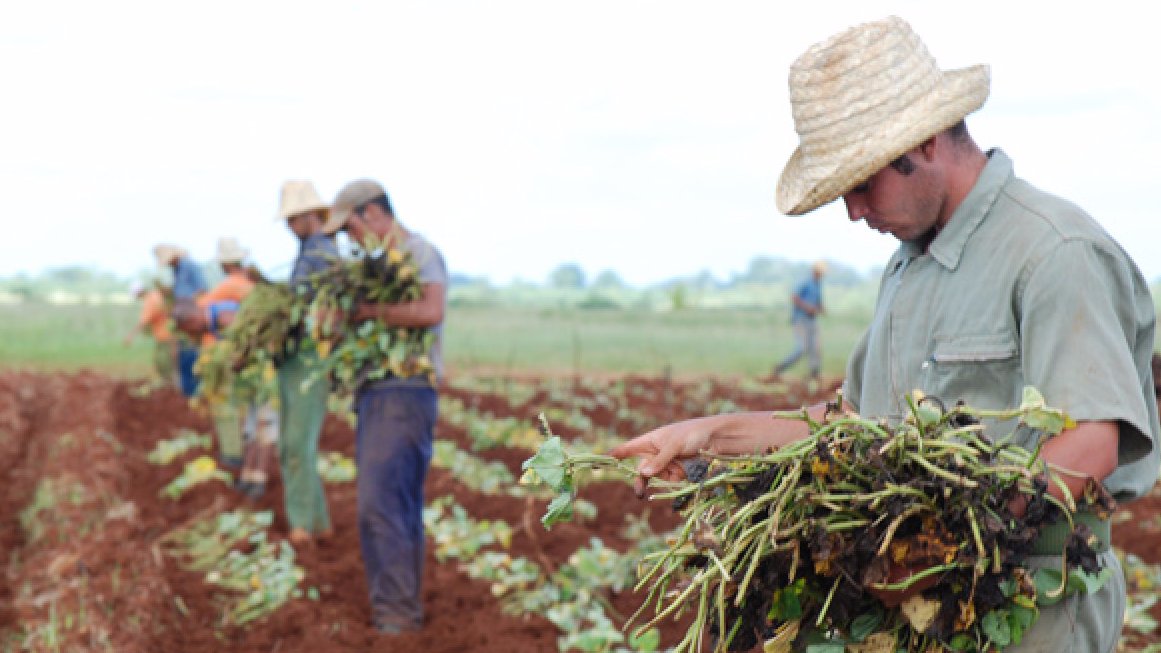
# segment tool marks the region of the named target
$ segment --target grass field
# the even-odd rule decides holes
[[[794,346],[786,312],[749,309],[690,309],[662,312],[650,310],[451,306],[445,325],[445,358],[450,372],[486,369],[495,372],[605,373],[688,374],[763,375]],[[128,350],[120,342],[135,320],[137,309],[131,306],[59,306],[31,303],[0,307],[0,367],[40,369],[96,368],[118,374],[145,374],[149,364],[149,341],[142,337]],[[825,375],[842,375],[847,354],[864,328],[869,309],[859,301],[822,318]],[[804,361],[795,372],[806,374]]]

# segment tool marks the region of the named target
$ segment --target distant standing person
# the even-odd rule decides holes
[[[372,623],[383,634],[397,634],[422,628],[423,614],[420,586],[424,554],[423,485],[432,454],[433,432],[437,416],[437,390],[426,375],[404,378],[390,376],[364,384],[357,392],[356,462],[358,470],[357,491],[360,538],[370,596]],[[358,180],[345,185],[336,197],[323,231],[331,235],[341,229],[365,247],[373,241],[385,241],[385,248],[410,251],[417,267],[423,295],[420,300],[395,304],[360,304],[351,316],[354,323],[378,318],[390,326],[429,328],[435,336],[430,355],[437,375],[442,373],[440,335],[446,306],[447,268],[440,252],[422,236],[403,227],[396,217],[383,186],[373,180]]]
[[[317,468],[319,438],[327,410],[328,386],[325,380],[318,379],[319,355],[313,348],[304,350],[308,342],[301,334],[292,334],[284,357],[278,364],[280,419],[279,457],[284,489],[286,513],[290,529],[289,538],[293,544],[306,544],[332,531],[323,486]],[[333,236],[322,232],[329,208],[309,181],[288,181],[282,186],[279,216],[299,241],[300,247],[288,283],[297,296],[311,295],[310,276],[335,264],[339,256]]]
[[[159,266],[172,268],[174,277],[173,294],[175,302],[188,299],[195,299],[208,289],[203,273],[197,263],[190,259],[187,251],[180,247],[168,244],[159,244],[153,250]],[[178,345],[177,360],[180,388],[185,397],[192,397],[196,393],[198,381],[193,369],[198,356],[198,346],[187,338],[180,338]]]
[[[817,319],[823,310],[821,281],[827,270],[826,261],[819,260],[813,264],[811,275],[798,286],[792,295],[792,327],[795,338],[795,348],[788,357],[776,366],[774,375],[779,376],[801,359],[804,354],[808,357],[811,379],[817,379],[821,369],[821,355]]]
[[[127,334],[124,340],[125,347],[131,346],[137,336],[143,333],[148,334],[153,340],[152,364],[156,382],[161,386],[176,386],[178,380],[176,374],[176,342],[170,327],[169,309],[165,291],[156,280],[152,285],[135,288],[131,294],[142,303],[140,315],[132,331]]]

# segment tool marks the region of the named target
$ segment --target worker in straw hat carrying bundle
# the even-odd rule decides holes
[[[328,386],[324,379],[317,379],[319,356],[302,334],[291,334],[293,342],[287,343],[286,354],[278,365],[281,435],[279,442],[279,457],[283,479],[286,511],[290,530],[289,539],[296,544],[306,544],[332,531],[323,487],[317,467],[319,437],[327,410]],[[333,237],[321,231],[328,214],[328,207],[309,181],[291,180],[283,184],[278,216],[299,241],[299,250],[289,280],[290,287],[300,296],[309,296],[311,291],[310,276],[335,264],[339,256]]]
[[[782,212],[798,216],[841,197],[851,220],[896,237],[901,245],[885,266],[872,322],[849,360],[843,398],[859,413],[899,422],[904,416],[903,396],[915,388],[944,400],[992,410],[1019,406],[1024,385],[1039,388],[1048,404],[1066,411],[1077,423],[1044,443],[1041,457],[1065,472],[1059,476],[1075,496],[1093,478],[1124,502],[1152,488],[1158,474],[1158,419],[1150,366],[1155,324],[1153,301],[1142,275],[1120,246],[1083,210],[1016,177],[1012,160],[1001,150],[982,151],[969,134],[963,118],[983,106],[989,91],[989,70],[984,66],[942,72],[907,22],[894,17],[853,27],[809,48],[789,69],[790,97],[800,144],[787,163],[778,184],[776,203]],[[677,479],[685,476],[680,462],[703,451],[724,454],[766,450],[806,436],[806,423],[772,419],[769,413],[738,413],[669,424],[633,439],[612,451],[619,457],[638,456],[641,476]],[[1100,562],[1113,573],[1102,588],[1041,608],[1039,620],[1010,651],[1114,651],[1126,603],[1123,575],[1108,542],[1108,520],[1077,514],[1100,537]],[[1063,546],[1061,534],[1047,527],[1034,547],[1031,566],[1059,565]],[[1039,438],[1033,429],[1017,431],[1015,445],[1034,450]],[[807,410],[820,421],[825,404]]]
[[[214,419],[223,465],[239,470],[238,489],[245,496],[256,499],[264,493],[267,482],[274,449],[278,441],[279,422],[277,413],[261,388],[245,387],[236,380],[228,395],[223,397],[207,397]],[[216,308],[226,307],[234,312],[254,287],[253,271],[245,266],[249,253],[234,237],[222,237],[218,241],[217,260],[225,276],[216,286],[197,299],[197,305],[206,316],[214,314]],[[220,336],[219,329],[207,328],[203,335],[203,356]],[[206,321],[209,327],[214,327],[214,320],[210,319]]]

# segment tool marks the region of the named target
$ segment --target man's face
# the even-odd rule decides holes
[[[360,207],[355,207],[343,228],[350,238],[357,242],[361,247],[366,247],[368,239],[371,235],[371,231],[364,217],[365,210]]]
[[[298,214],[290,217],[287,222],[289,228],[300,240],[304,240],[318,231],[322,221],[320,212],[313,212]]]
[[[886,166],[843,196],[851,221],[865,220],[868,227],[882,233],[889,233],[901,241],[915,241],[934,234],[939,225],[940,211],[943,199],[929,163],[913,153],[908,158],[914,165],[908,174],[899,171],[894,164]]]
[[[376,241],[391,233],[392,217],[375,203],[354,207],[343,229],[349,236],[365,248],[369,248],[374,240]]]

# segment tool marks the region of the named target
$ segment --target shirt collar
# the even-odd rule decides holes
[[[973,233],[986,218],[1002,189],[1014,174],[1012,160],[999,148],[988,151],[988,160],[972,189],[956,209],[947,223],[930,245],[929,251],[934,259],[949,270],[956,270],[964,250]],[[918,247],[915,243],[905,243],[907,251]]]

